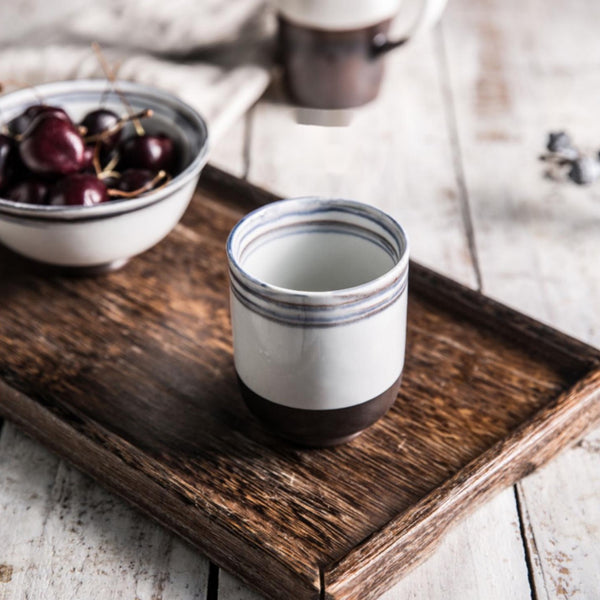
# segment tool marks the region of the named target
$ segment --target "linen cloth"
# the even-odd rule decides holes
[[[269,40],[274,24],[265,0],[98,0],[9,0],[0,3],[0,81],[7,90],[62,79],[103,77],[103,71],[90,45],[93,40],[100,44],[107,59],[116,69],[118,77],[164,88],[176,94],[200,111],[210,123],[212,139],[220,137],[227,127],[256,101],[268,84],[270,53]]]

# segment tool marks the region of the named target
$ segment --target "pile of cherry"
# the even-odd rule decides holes
[[[99,108],[88,113],[79,124],[75,124],[62,108],[37,103],[3,126],[0,136],[0,197],[22,203],[55,205],[94,205],[117,198],[133,198],[164,185],[170,180],[177,166],[175,145],[172,139],[164,133],[149,135],[143,129],[139,119],[151,116],[153,111],[148,110],[122,117],[107,109]],[[135,124],[135,135],[124,138],[123,129],[130,120]]]

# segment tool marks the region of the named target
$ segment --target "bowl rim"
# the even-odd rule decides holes
[[[160,202],[185,185],[197,176],[208,160],[210,145],[208,126],[204,118],[193,107],[166,90],[147,85],[125,80],[117,80],[115,84],[119,90],[125,93],[129,92],[148,96],[155,102],[166,104],[184,116],[194,125],[196,130],[204,139],[199,152],[188,166],[164,187],[158,190],[149,192],[138,198],[130,199],[118,199],[92,206],[61,206],[35,205],[16,202],[0,197],[0,215],[4,215],[37,220],[68,221],[94,220],[132,212]],[[24,107],[28,101],[35,100],[40,95],[64,94],[71,92],[105,92],[110,85],[105,79],[79,79],[46,83],[8,93],[0,97],[0,115],[9,106],[13,107],[18,105],[20,100]]]

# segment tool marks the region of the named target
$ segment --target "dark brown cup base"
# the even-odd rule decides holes
[[[325,410],[311,410],[292,408],[278,404],[268,400],[252,391],[238,376],[238,381],[244,399],[249,409],[266,428],[279,437],[299,445],[310,447],[330,447],[350,441],[383,416],[396,400],[402,375],[385,391],[373,399],[354,406],[339,409]]]

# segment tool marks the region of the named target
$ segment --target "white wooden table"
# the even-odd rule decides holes
[[[318,194],[348,197],[376,204],[397,216],[409,231],[414,258],[589,343],[600,345],[600,186],[581,187],[544,181],[538,159],[548,131],[565,127],[582,146],[600,147],[600,37],[600,3],[594,0],[452,0],[440,28],[390,57],[386,82],[379,100],[356,114],[350,127],[325,129],[296,125],[292,112],[275,88],[222,138],[213,155],[216,165],[284,195]],[[130,599],[135,600],[250,600],[259,598],[229,574],[218,570],[177,539],[6,424],[0,434],[0,600]],[[387,600],[411,598],[432,600],[589,599],[600,598],[600,431],[594,432],[539,471],[504,492],[459,525],[442,542],[437,552],[383,597]]]

